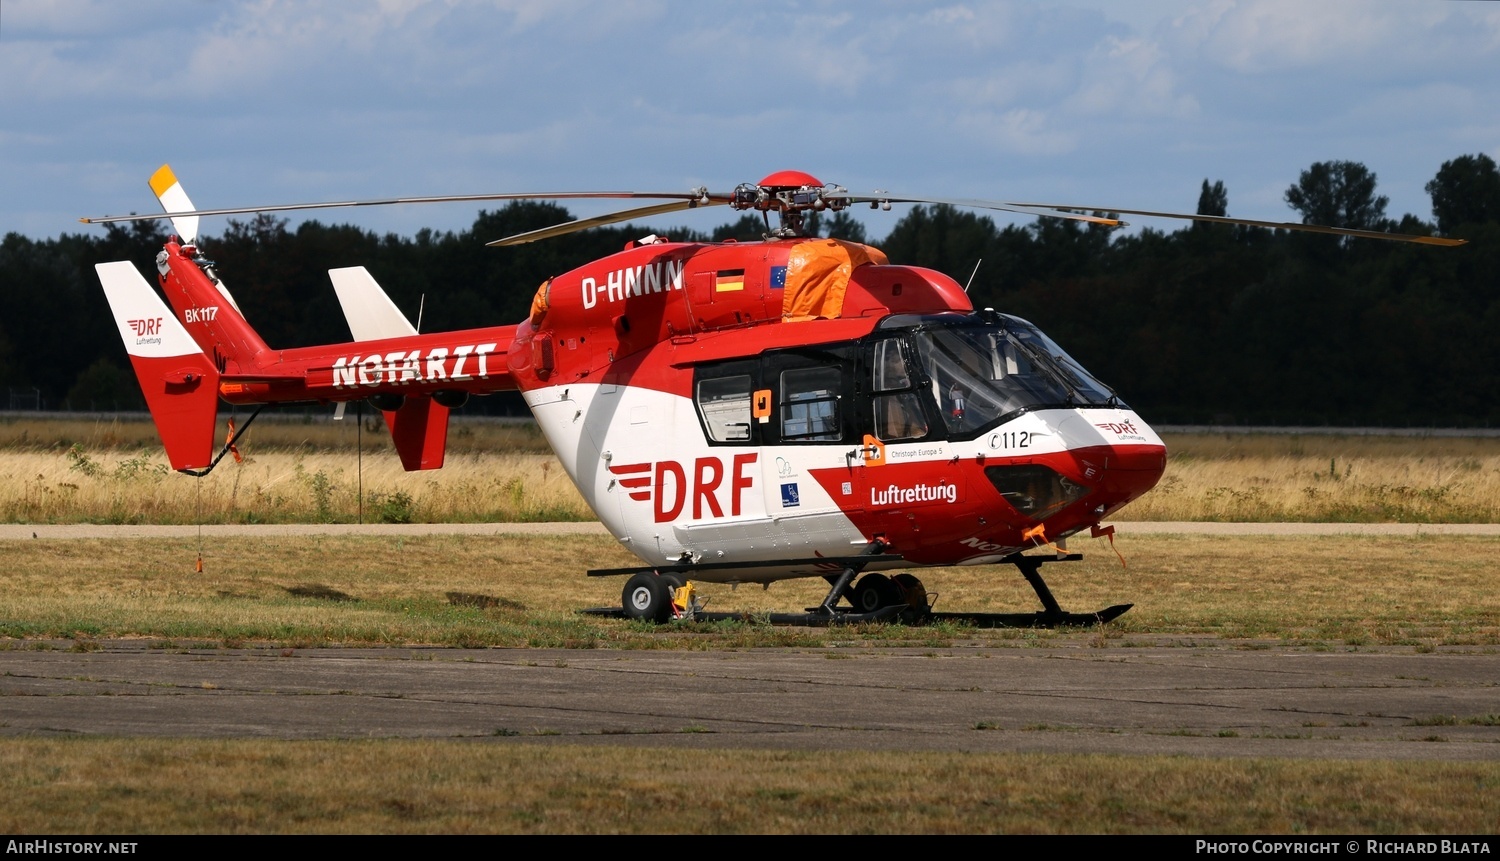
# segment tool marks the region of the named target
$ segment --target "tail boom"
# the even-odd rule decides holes
[[[223,377],[219,394],[233,404],[349,401],[382,394],[416,398],[449,391],[483,394],[517,388],[507,366],[506,353],[517,327],[504,326],[420,335],[377,324],[352,342],[282,350],[271,349],[234,306],[223,301],[210,263],[196,255],[196,248],[169,241],[158,261],[162,287],[184,329],[203,352],[214,359]],[[371,287],[383,301],[390,303],[377,287]],[[387,313],[399,315],[393,304]],[[372,333],[386,336],[371,340]]]
[[[157,260],[161,287],[175,314],[129,262],[99,264],[97,270],[174,470],[202,468],[210,463],[218,398],[235,405],[282,403],[330,403],[369,399],[382,409],[405,469],[436,469],[443,464],[450,410],[472,395],[518,388],[508,368],[507,353],[518,327],[506,326],[419,335],[365,272],[340,272],[348,289],[341,291],[341,300],[353,306],[381,299],[385,304],[356,319],[356,342],[275,351],[265,343],[222,289],[211,264],[191,245],[169,240]]]
[[[246,320],[222,286],[210,263],[198,254],[196,246],[170,240],[156,259],[162,291],[176,312],[185,329],[204,352],[223,361],[220,371],[229,372],[231,363],[240,372],[258,372],[273,352]]]

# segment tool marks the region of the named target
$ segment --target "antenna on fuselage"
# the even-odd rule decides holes
[[[964,291],[967,295],[979,268],[982,263],[982,258],[978,259],[969,279],[964,288]]]
[[[419,304],[419,313],[415,328],[416,332],[419,333],[423,314],[425,307],[425,293],[420,295]]]

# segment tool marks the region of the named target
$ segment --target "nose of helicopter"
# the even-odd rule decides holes
[[[1083,445],[1051,457],[989,465],[984,470],[987,479],[1014,510],[1032,523],[1048,522],[1049,532],[1072,531],[1097,522],[1148,491],[1158,483],[1165,470],[1165,448],[1159,441]]]
[[[1019,513],[1035,522],[1047,521],[1050,528],[1073,530],[1097,522],[1153,488],[1162,479],[1166,464],[1166,448],[1160,437],[1134,414],[1123,410],[1116,413],[1075,413],[1055,426],[1065,450],[1050,458],[986,468],[987,478]]]
[[[1163,476],[1166,465],[1166,448],[1159,436],[1133,412],[1121,410],[1117,414],[1095,415],[1078,414],[1063,422],[1061,428],[1068,439],[1080,481],[1091,490],[1086,510],[1090,515],[1101,517],[1112,513],[1153,488]]]
[[[1119,443],[1096,446],[1075,450],[1074,457],[1082,483],[1093,489],[1090,494],[1091,508],[1101,516],[1112,512],[1149,491],[1159,482],[1164,473],[1166,464],[1166,448],[1160,441],[1141,443]]]

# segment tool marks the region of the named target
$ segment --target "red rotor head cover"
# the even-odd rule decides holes
[[[759,184],[763,188],[784,188],[821,187],[825,184],[806,172],[791,170],[785,170],[773,173],[762,179]]]

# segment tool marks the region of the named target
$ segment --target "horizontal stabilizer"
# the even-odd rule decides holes
[[[353,337],[355,341],[377,340],[418,334],[416,329],[363,266],[328,270],[329,274]]]
[[[211,464],[217,408],[219,372],[154,290],[130,262],[114,262],[95,265],[119,331],[173,469],[180,470],[202,468]]]

